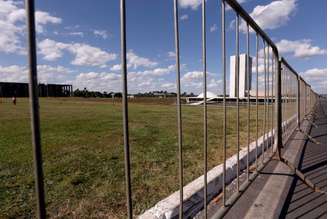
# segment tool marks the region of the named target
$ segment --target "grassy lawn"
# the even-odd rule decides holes
[[[47,210],[50,217],[80,217],[88,215],[96,217],[125,218],[124,162],[123,155],[123,139],[121,106],[119,102],[114,103],[110,100],[98,99],[66,98],[41,98],[40,102],[41,124]],[[132,100],[129,106],[130,132],[134,213],[139,214],[160,200],[178,189],[178,169],[176,115],[176,107],[173,99],[161,100],[142,99]],[[0,102],[0,218],[34,217],[36,207],[35,203],[32,152],[30,129],[29,108],[27,99],[18,99],[18,103],[15,107],[7,100]],[[199,106],[183,106],[183,140],[184,176],[186,184],[201,175],[203,170],[203,108]],[[223,109],[219,106],[208,106],[208,144],[209,164],[210,168],[222,162],[222,141]],[[236,107],[228,107],[228,128],[227,132],[228,146],[228,155],[236,154]],[[240,107],[240,134],[241,148],[247,145],[247,109],[244,105]],[[255,141],[255,106],[251,110],[251,138]],[[262,134],[262,128],[263,106],[260,106],[260,134]]]

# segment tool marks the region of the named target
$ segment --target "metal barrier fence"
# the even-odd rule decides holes
[[[309,117],[316,103],[318,96],[311,88],[288,64],[284,59],[279,60],[279,54],[276,46],[266,34],[240,5],[234,0],[221,0],[221,27],[222,49],[221,47],[223,82],[223,107],[224,111],[223,130],[223,150],[224,160],[223,183],[222,188],[224,207],[215,215],[218,217],[223,216],[232,205],[257,175],[259,171],[250,172],[249,148],[250,140],[250,83],[247,79],[247,107],[248,111],[247,130],[247,163],[246,172],[247,178],[245,182],[241,184],[239,178],[241,170],[239,160],[240,142],[239,99],[239,72],[240,38],[241,28],[246,37],[246,55],[250,57],[250,30],[256,34],[256,61],[255,65],[256,83],[256,158],[255,162],[256,170],[262,169],[267,161],[269,161],[276,151],[280,154],[279,149],[288,138],[294,129],[299,126],[300,122]],[[235,14],[235,43],[236,47],[235,56],[236,87],[237,129],[237,191],[228,200],[226,192],[226,175],[227,121],[226,86],[227,77],[226,54],[226,8],[228,4]],[[39,109],[37,86],[37,73],[34,4],[34,0],[25,0],[29,43],[29,73],[30,77],[29,88],[30,94],[32,137],[34,152],[35,185],[37,196],[38,218],[46,218],[41,149]],[[126,14],[125,0],[120,0],[121,28],[121,58],[122,80],[122,102],[125,162],[125,180],[128,218],[133,218],[133,213],[130,168],[130,154],[127,90],[128,86],[127,81]],[[178,0],[173,0],[174,6],[175,46],[176,53],[177,121],[179,170],[180,202],[179,218],[183,218],[183,179],[182,138],[180,72],[179,22]],[[207,166],[207,102],[203,102],[203,120],[204,186],[204,217],[207,217]],[[203,83],[204,101],[206,98],[207,89],[206,66],[206,1],[202,0],[202,37]],[[264,116],[262,125],[259,120],[259,99],[264,100]],[[258,151],[258,138],[263,135],[261,152]],[[250,61],[246,57],[247,75],[252,74],[249,70]],[[269,159],[259,161],[258,157],[262,154],[263,159],[265,152]],[[264,87],[264,94],[259,95],[260,86]],[[261,74],[259,67],[262,63],[264,67]],[[271,154],[269,150],[270,144],[272,149]],[[260,81],[262,72],[264,78]],[[258,130],[262,126],[262,133]],[[262,42],[263,48],[259,49]]]

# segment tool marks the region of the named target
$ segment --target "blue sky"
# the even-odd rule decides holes
[[[85,0],[55,1],[45,0],[36,2],[36,7],[39,77],[39,81],[46,83],[72,83],[75,88],[105,91],[121,91],[120,74],[120,57],[119,0],[103,0],[93,1]],[[302,74],[315,90],[321,93],[326,92],[327,71],[326,66],[326,12],[327,4],[325,0],[310,1],[306,0],[238,0],[242,5],[268,34],[277,45],[281,53],[295,69]],[[155,90],[175,91],[173,0],[127,0],[127,32],[129,93]],[[26,35],[24,1],[8,1],[0,0],[0,73],[1,81],[27,81],[26,58]],[[198,93],[202,90],[201,45],[201,0],[179,0],[181,48],[182,78],[182,85],[183,91]],[[220,48],[220,6],[218,0],[207,0],[207,41],[208,89],[215,93],[222,93],[222,82]],[[227,9],[227,50],[228,56],[234,53],[234,32],[233,27],[234,11]],[[241,52],[244,52],[245,35],[241,32]],[[254,34],[251,34],[251,52],[254,56]]]

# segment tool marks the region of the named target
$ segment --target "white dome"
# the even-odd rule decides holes
[[[206,95],[208,99],[211,98],[217,98],[218,96],[213,93],[209,91],[208,92],[207,90]],[[197,98],[204,98],[204,93],[202,93],[198,95]]]

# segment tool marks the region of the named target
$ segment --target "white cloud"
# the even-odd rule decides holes
[[[201,71],[190,71],[192,72],[188,72],[183,75],[181,79],[181,81],[189,81],[198,80],[203,78],[203,72]]]
[[[210,32],[214,32],[218,29],[217,24],[213,24],[210,28]]]
[[[237,0],[238,3],[241,4],[246,2],[248,0]],[[226,4],[226,11],[233,9],[228,5],[230,4]]]
[[[255,21],[262,29],[275,29],[287,23],[295,10],[296,10],[296,0],[279,0],[277,1],[273,1],[270,3],[266,5],[259,5],[254,8],[250,15]],[[242,28],[245,32],[246,28],[245,23],[243,26],[242,24]]]
[[[189,16],[186,14],[185,14],[181,16],[180,19],[181,20],[188,20]]]
[[[319,47],[315,46],[312,45],[312,41],[308,39],[305,39],[293,41],[283,39],[276,44],[278,48],[278,50],[282,53],[292,53],[295,57],[304,58],[305,58],[318,55],[322,55],[326,54],[326,50]]]
[[[168,57],[173,58],[175,58],[176,54],[175,52],[171,51],[168,52]]]
[[[146,91],[157,90],[160,88],[173,91],[175,86],[171,86],[172,82],[162,77],[173,72],[174,68],[174,65],[170,65],[170,66],[148,70],[132,72],[128,72],[127,78],[129,86],[128,85],[129,93],[145,92]],[[86,88],[90,90],[101,91],[121,91],[121,73],[99,72],[88,72],[77,75],[73,82],[73,86],[81,89]]]
[[[98,66],[102,67],[106,66],[106,63],[116,59],[117,55],[113,53],[109,53],[96,47],[91,46],[87,44],[73,43],[65,43],[59,42],[49,39],[45,39],[38,44],[39,49],[41,54],[43,55],[43,59],[50,61],[54,61],[63,56],[63,51],[65,50],[69,52],[74,55],[74,59],[72,60],[71,64],[75,65],[84,66]]]
[[[1,81],[6,82],[27,82],[28,80],[27,68],[24,66],[14,65],[10,65],[12,66],[0,66],[0,75]]]
[[[270,3],[266,5],[260,5],[256,6],[250,14],[250,15],[254,20],[263,30],[268,29],[275,29],[286,24],[290,19],[290,18],[296,10],[297,7],[296,2],[298,0],[276,0],[278,1],[273,1]],[[240,27],[241,31],[245,32],[247,31],[246,26],[246,22],[243,20],[241,20]],[[230,28],[234,28],[235,24],[235,20],[233,20],[230,24]],[[254,32],[253,31],[250,27],[250,32]]]
[[[181,82],[182,90],[188,92],[194,92],[198,93],[202,92],[203,86],[203,72],[201,71],[192,71],[185,73],[181,78]],[[222,85],[221,87],[222,80],[218,77],[221,77],[217,74],[215,74],[208,72],[207,73],[207,86],[208,90],[214,93],[219,93],[219,90],[222,89]]]
[[[84,33],[82,32],[69,32],[68,35],[75,36],[84,37]]]
[[[139,56],[131,50],[127,52],[127,66],[135,69],[139,67],[145,67],[150,68],[155,67],[159,64],[158,63],[147,58]]]
[[[161,88],[171,90],[172,91],[176,89],[176,84],[174,83],[169,82],[167,83],[163,83],[161,86]]]
[[[44,60],[51,61],[57,60],[59,58],[63,56],[63,50],[67,48],[68,46],[68,44],[63,43],[48,39],[46,39],[38,43],[39,53],[44,56],[43,57]]]
[[[180,0],[179,3],[180,7],[185,8],[189,8],[189,7],[194,10],[196,10],[201,3],[201,0]]]
[[[106,30],[94,30],[93,33],[96,37],[97,36],[104,38],[102,39],[107,39],[108,38],[108,34]]]
[[[25,10],[20,3],[9,0],[8,1],[0,0],[0,52],[11,53],[25,54],[25,49],[22,44],[25,40],[21,39],[26,30],[25,17],[26,19]],[[52,16],[48,12],[40,11],[36,11],[35,18],[36,16],[36,28],[39,33],[44,32],[45,26],[48,24],[58,24],[62,22],[61,18]]]
[[[319,69],[321,68],[314,68],[312,69],[306,70],[305,72],[301,73],[302,77],[311,85],[311,88],[318,92],[322,94],[326,93],[327,89],[327,69],[325,68]]]
[[[42,33],[44,32],[44,25],[48,24],[49,23],[56,24],[60,24],[62,21],[62,19],[58,17],[51,16],[48,12],[38,11],[36,11],[35,14],[36,24],[36,28],[37,32]]]
[[[75,55],[74,61],[70,62],[74,65],[85,66],[98,66],[102,67],[105,66],[108,61],[111,61],[116,59],[117,55],[113,53],[109,53],[100,49],[101,48],[94,47],[87,44],[82,44],[76,43],[74,44],[69,46],[68,49],[71,53]]]
[[[129,74],[133,76],[139,77],[150,76],[154,76],[154,77],[167,75],[171,73],[175,70],[175,65],[170,65],[164,68],[157,68],[149,70],[140,71],[136,72],[130,72]]]
[[[73,82],[73,86],[80,89],[87,88],[88,90],[99,91],[120,91],[120,87],[121,83],[120,84],[121,77],[119,74],[103,72],[97,73],[99,72],[89,72],[85,73],[81,73],[77,75]]]
[[[321,69],[315,68],[308,70],[301,74],[304,76],[304,77],[316,79],[321,80],[326,80],[327,74],[327,69],[325,68]]]
[[[121,70],[121,65],[119,64],[115,64],[117,65],[112,66],[110,70],[113,71],[117,71]]]
[[[61,66],[60,66],[38,65],[38,81],[41,83],[63,83],[67,80],[68,76],[72,71],[62,66]],[[0,66],[0,73],[1,81],[8,82],[28,82],[28,70],[26,66],[12,65],[10,66]]]

